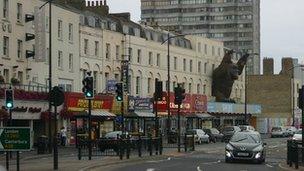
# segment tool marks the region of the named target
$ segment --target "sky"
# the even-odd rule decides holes
[[[278,73],[281,68],[281,61],[280,63],[282,57],[289,57],[298,58],[300,63],[304,63],[304,10],[303,8],[304,4],[304,0],[261,0],[261,22],[261,62],[264,57],[270,57],[274,58],[275,64],[275,73]],[[140,0],[107,0],[111,13],[124,12],[131,12],[131,19],[136,22],[140,20]]]

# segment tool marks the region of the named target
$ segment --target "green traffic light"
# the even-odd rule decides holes
[[[13,106],[13,104],[11,102],[7,102],[9,103],[6,103],[6,107],[8,108],[12,108]]]
[[[118,96],[116,97],[117,101],[122,101],[122,97],[120,96]]]
[[[87,92],[86,95],[88,97],[92,97],[92,94],[89,92]]]

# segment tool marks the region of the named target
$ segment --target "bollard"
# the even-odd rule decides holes
[[[154,140],[155,148],[155,155],[158,155],[158,150],[159,152],[158,145],[158,138],[157,136]]]
[[[299,147],[298,149],[298,145],[294,140],[293,142],[295,146],[295,150],[294,148],[295,152],[294,150],[295,154],[293,154],[295,158],[295,168],[298,169],[299,163],[299,156],[298,151]]]
[[[193,151],[195,151],[195,142],[194,133],[192,133],[192,142],[191,140],[193,147]]]
[[[129,159],[130,157],[130,150],[131,142],[130,137],[127,137],[127,138],[125,141],[126,146],[125,144],[126,147],[126,158]]]
[[[82,156],[81,155],[81,145],[78,145],[78,160],[81,160]]]
[[[122,138],[120,138],[119,141],[119,154],[120,160],[123,160],[123,156],[124,150],[123,144],[122,141],[123,143]]]
[[[161,135],[159,138],[159,154],[162,155],[163,147],[162,142],[163,144],[162,137]]]
[[[290,140],[287,140],[287,165],[290,165]]]
[[[141,157],[142,157],[142,150],[141,152],[142,144],[142,140],[140,134],[139,137],[137,144],[138,150],[138,156]]]
[[[149,136],[148,149],[150,156],[152,156],[152,150],[153,152],[152,147],[152,138],[153,137]]]
[[[184,139],[184,149],[186,153],[187,151],[187,134],[185,134]]]

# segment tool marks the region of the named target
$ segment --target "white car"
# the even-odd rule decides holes
[[[300,142],[302,141],[302,129],[298,129],[300,130],[296,131],[292,138],[292,140],[294,140]]]
[[[205,143],[209,143],[209,135],[208,135],[201,129],[193,129],[195,140],[195,142],[200,144],[204,142]]]
[[[293,136],[297,131],[297,130],[298,129],[293,126],[287,126],[286,128],[289,136]]]
[[[271,137],[287,137],[288,135],[287,129],[285,127],[281,126],[279,127],[273,127],[271,131]]]

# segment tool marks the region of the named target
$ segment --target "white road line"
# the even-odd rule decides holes
[[[202,171],[200,168],[200,166],[197,166],[197,171]]]
[[[153,168],[149,168],[145,171],[155,171],[155,169]]]
[[[273,148],[277,148],[278,146],[279,145],[275,145],[267,147],[271,149]]]
[[[273,166],[269,164],[266,164],[266,166],[272,168]]]

